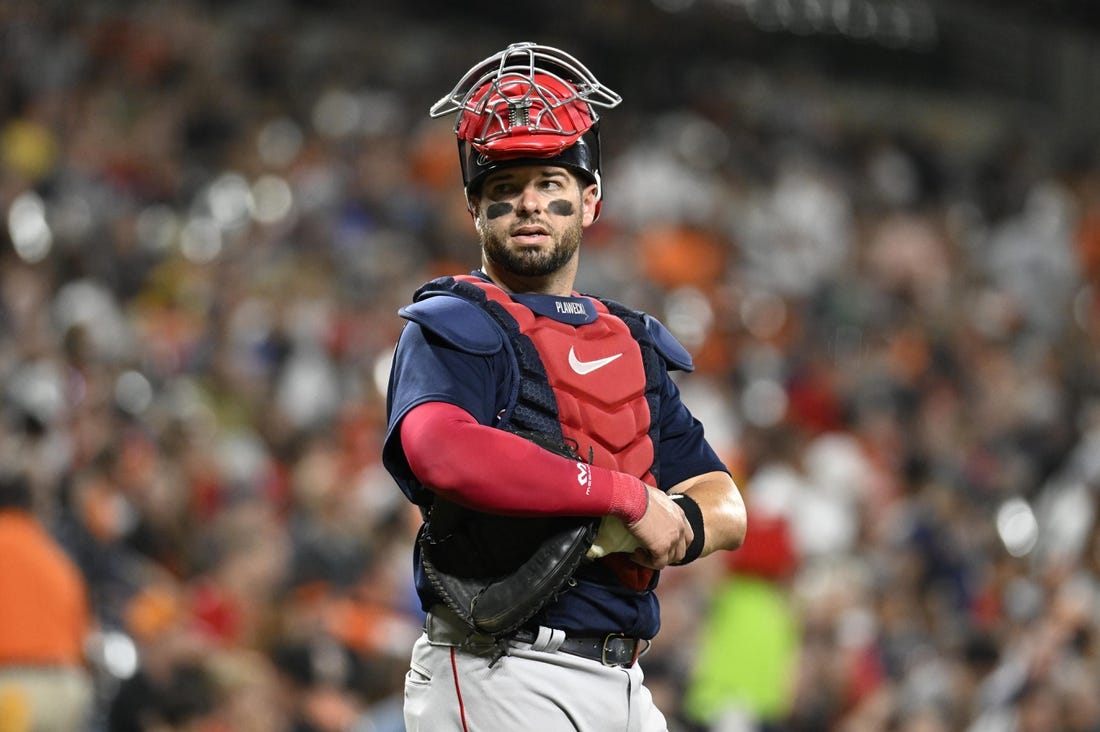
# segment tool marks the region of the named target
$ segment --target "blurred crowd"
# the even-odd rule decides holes
[[[66,4],[15,0],[0,4],[0,469],[26,477],[34,515],[81,571],[91,611],[84,654],[93,691],[86,731],[399,732],[402,676],[422,619],[411,585],[411,549],[418,518],[380,465],[387,369],[402,324],[395,312],[427,278],[474,269],[478,249],[464,205],[452,130],[425,112],[470,65],[514,40],[537,40],[567,48],[626,99],[604,121],[606,207],[585,241],[578,287],[650,311],[669,326],[694,355],[699,370],[680,385],[746,495],[751,524],[744,549],[663,573],[664,627],[643,665],[675,732],[997,732],[1100,731],[1100,526],[1096,512],[1100,473],[1100,158],[1038,114],[856,87],[805,67],[688,58],[631,86],[604,41],[593,50],[492,26],[455,32],[427,20],[335,5],[174,2]]]

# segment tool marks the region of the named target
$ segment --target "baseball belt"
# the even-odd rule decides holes
[[[550,652],[561,652],[596,661],[608,667],[630,667],[649,649],[650,641],[646,639],[631,637],[621,633],[613,633],[595,636],[573,636],[556,629],[540,627],[536,630],[520,629],[503,640],[530,644],[532,649]],[[497,646],[498,640],[491,635],[473,632],[445,605],[434,606],[426,618],[425,628],[429,641],[436,644],[460,647],[475,653],[490,654]]]

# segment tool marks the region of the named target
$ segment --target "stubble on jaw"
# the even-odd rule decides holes
[[[508,236],[506,232],[500,232],[484,226],[478,226],[482,249],[486,258],[501,270],[523,277],[542,277],[556,273],[570,261],[579,249],[583,228],[579,218],[573,218],[549,251],[538,248],[512,248],[508,246]],[[575,209],[572,203],[566,200],[554,200],[548,207],[549,212],[558,216],[572,216]]]

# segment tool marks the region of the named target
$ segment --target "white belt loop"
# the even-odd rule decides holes
[[[557,652],[566,639],[566,635],[563,630],[555,629],[544,626],[539,626],[537,635],[531,646],[532,650],[550,652]]]

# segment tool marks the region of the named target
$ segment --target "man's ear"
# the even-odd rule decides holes
[[[585,187],[582,191],[582,226],[586,227],[592,224],[598,216],[600,204],[600,187],[594,183]]]

